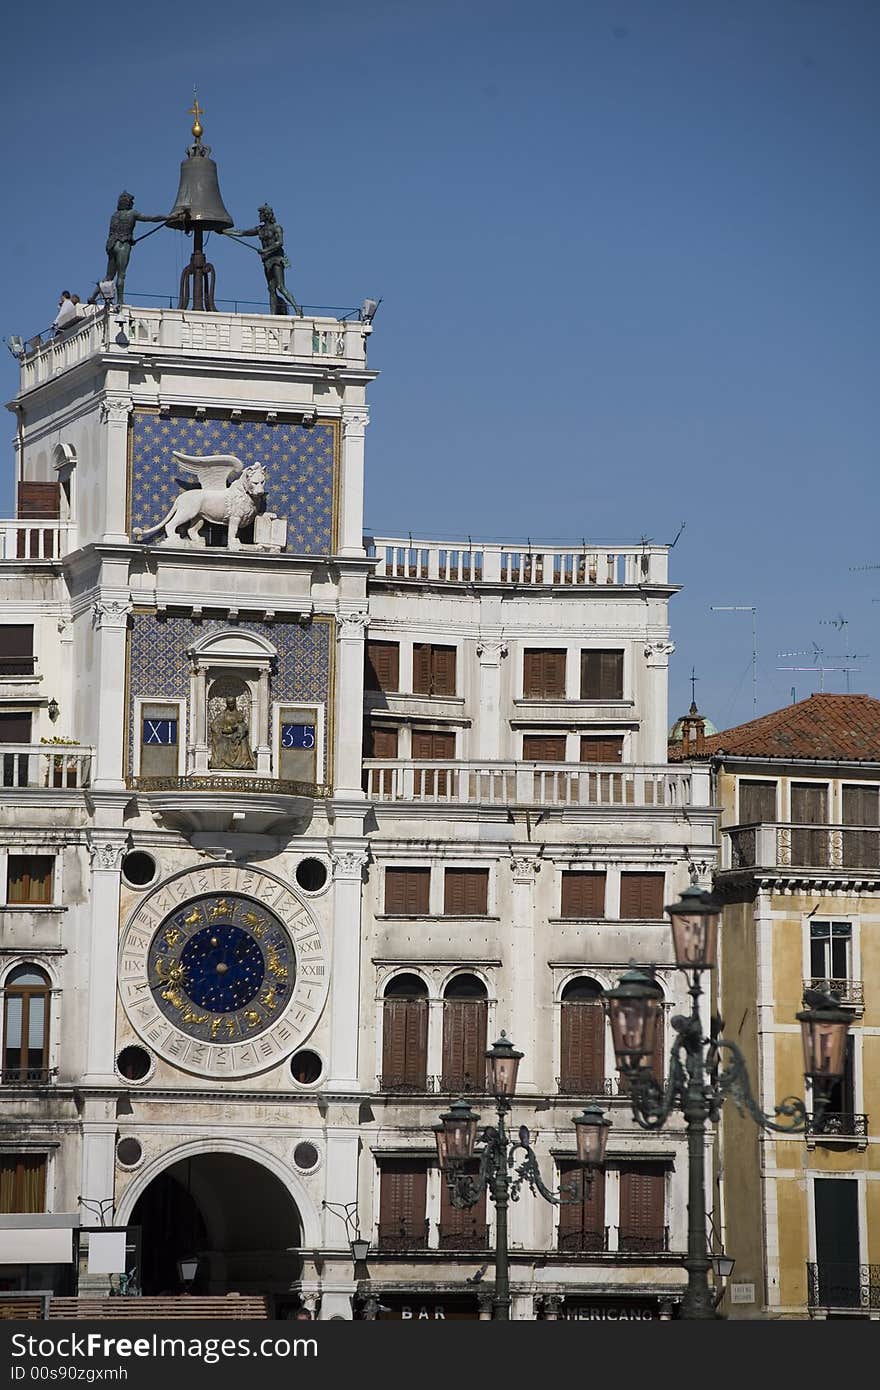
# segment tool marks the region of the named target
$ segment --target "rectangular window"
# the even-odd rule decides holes
[[[623,762],[623,736],[595,736],[585,735],[580,738],[580,762],[594,764],[618,764]]]
[[[8,860],[8,872],[7,903],[15,904],[47,905],[53,902],[53,880],[54,856],[26,855],[9,855]]]
[[[525,649],[523,657],[523,697],[527,699],[565,699],[566,692],[565,687],[566,653],[564,649]]]
[[[365,757],[373,759],[380,759],[395,760],[398,756],[398,736],[399,732],[397,728],[374,724],[370,724],[365,731]]]
[[[621,1167],[620,1182],[618,1248],[622,1251],[637,1253],[650,1253],[666,1249],[665,1213],[665,1169],[661,1164],[645,1163]]]
[[[803,783],[793,782],[791,786],[791,861],[793,866],[827,866],[829,859],[829,842],[828,831],[824,829],[810,829],[809,826],[826,826],[828,822],[828,785],[809,782]]]
[[[488,889],[489,869],[449,868],[445,871],[444,882],[444,913],[448,915],[473,917],[488,915]]]
[[[624,654],[622,650],[583,650],[581,654],[581,689],[580,698],[587,700],[618,700],[623,698],[623,668]]]
[[[661,873],[622,872],[620,882],[620,919],[658,920],[663,918],[665,876]]]
[[[813,979],[824,982],[845,981],[851,978],[852,923],[847,921],[810,920],[810,972]]]
[[[864,827],[880,826],[880,787],[850,784],[842,787],[842,821],[844,826],[860,827],[856,829],[846,829],[843,833],[843,865],[849,867],[877,868],[880,864],[880,834]]]
[[[566,735],[524,734],[522,760],[526,762],[532,761],[539,762],[564,762],[566,757]]]
[[[455,759],[455,742],[456,736],[454,732],[413,729],[411,737],[411,754],[413,761],[451,761]],[[447,797],[451,789],[449,775],[445,770],[434,771],[417,769],[414,773],[413,785],[414,795],[418,797]]]
[[[383,1250],[399,1250],[403,1251],[426,1248],[428,1244],[426,1210],[427,1182],[427,1164],[425,1159],[392,1158],[380,1160],[380,1192],[379,1247]]]
[[[860,1304],[860,1256],[858,1184],[856,1179],[834,1178],[816,1178],[814,1185],[814,1201],[819,1305],[831,1308],[858,1308]]]
[[[3,1154],[0,1158],[0,1213],[6,1214],[21,1213],[41,1213],[45,1211],[47,1161],[45,1155]]]
[[[560,1186],[564,1199],[559,1208],[558,1248],[561,1252],[582,1253],[602,1252],[606,1247],[607,1237],[605,1222],[605,1174],[601,1168],[594,1171],[592,1183],[584,1182],[584,1169],[575,1163],[560,1161],[559,1166]]]
[[[21,480],[18,484],[18,502],[17,515],[19,519],[58,519],[60,515],[60,482],[34,482]]]
[[[314,707],[300,707],[293,705],[282,705],[278,711],[278,746],[277,761],[278,775],[281,780],[313,784],[319,780],[318,763],[318,714]]]
[[[397,867],[385,869],[385,913],[389,915],[411,916],[429,914],[430,868],[410,868]]]
[[[13,624],[2,624],[0,628],[0,679],[11,676],[32,675],[34,671],[34,660],[33,642],[34,630],[33,625]]]
[[[456,647],[427,644],[415,644],[413,648],[413,693],[437,696],[456,696]]]
[[[777,781],[739,780],[739,824],[753,824],[774,823],[777,819]]]
[[[393,642],[368,640],[365,645],[365,688],[372,691],[395,692],[399,690],[399,643]]]
[[[441,1180],[440,1212],[438,1245],[441,1250],[475,1251],[488,1248],[488,1230],[486,1214],[486,1190],[484,1189],[474,1206],[462,1208],[453,1205],[447,1181]],[[476,1159],[463,1163],[463,1169],[475,1179],[478,1177],[479,1164]]]
[[[562,918],[603,918],[605,913],[605,900],[606,874],[601,872],[562,871],[561,914]]]
[[[146,778],[175,778],[179,771],[180,706],[175,703],[144,702],[140,707],[140,734],[141,740],[139,764],[139,775]]]

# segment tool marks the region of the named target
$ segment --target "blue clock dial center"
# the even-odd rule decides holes
[[[226,923],[207,927],[190,937],[180,954],[180,963],[185,968],[185,992],[195,1005],[219,1013],[231,1012],[243,1007],[250,1002],[262,986],[266,971],[266,964],[258,942],[247,932],[236,926]]]

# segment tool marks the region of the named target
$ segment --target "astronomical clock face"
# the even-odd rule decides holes
[[[326,954],[322,934],[307,908],[286,887],[263,873],[221,866],[184,873],[155,890],[141,904],[124,932],[120,954],[120,990],[125,1011],[137,1033],[159,1054],[185,1070],[232,1078],[277,1066],[313,1030],[323,1006],[328,986]]]

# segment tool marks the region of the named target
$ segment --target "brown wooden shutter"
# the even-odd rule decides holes
[[[412,729],[412,761],[432,760],[453,761],[455,757],[455,733]],[[432,796],[445,797],[449,791],[449,777],[446,771],[416,770],[414,776],[414,795],[419,796]]]
[[[620,919],[648,919],[658,920],[663,918],[665,876],[661,873],[629,873],[625,872],[621,874],[620,891]]]
[[[414,694],[430,694],[432,685],[432,673],[431,648],[429,644],[413,644],[413,667],[412,686]]]
[[[427,1167],[425,1159],[382,1159],[380,1174],[380,1195],[379,1244],[384,1249],[418,1249],[427,1247],[426,1199],[427,1189]]]
[[[828,785],[824,784],[792,782],[791,787],[791,826],[825,826],[828,822]],[[804,828],[793,828],[791,834],[791,858],[793,866],[825,866],[828,862],[828,830],[812,830]]]
[[[487,1014],[487,1001],[482,999],[451,998],[443,1002],[443,1032],[442,1089],[463,1093],[484,1091],[486,1082]]]
[[[526,649],[524,653],[523,696],[528,699],[565,699],[565,667],[566,653],[564,649]]]
[[[476,1250],[488,1248],[488,1231],[486,1213],[486,1191],[482,1192],[476,1204],[468,1208],[457,1208],[452,1204],[446,1179],[441,1177],[441,1190],[439,1232],[439,1248],[450,1250]],[[475,1161],[465,1165],[465,1171],[476,1177],[479,1165]]]
[[[581,654],[581,699],[614,700],[623,698],[623,650],[583,650]]]
[[[618,764],[623,762],[623,736],[582,736],[580,740],[580,762],[595,764]]]
[[[662,1250],[664,1245],[665,1203],[665,1170],[662,1165],[645,1163],[621,1168],[620,1180],[619,1248],[624,1251],[649,1252]]]
[[[45,1212],[46,1172],[47,1162],[44,1155],[6,1154],[0,1156],[0,1214]]]
[[[18,485],[18,507],[17,514],[19,519],[58,519],[60,515],[60,484],[56,482],[34,482],[20,481]]]
[[[566,1094],[584,1096],[601,1094],[604,1087],[604,1011],[599,1001],[563,1000],[561,1007],[561,1065],[560,1090]]]
[[[740,780],[739,785],[739,824],[753,824],[774,823],[777,819],[777,783],[773,781],[752,781]]]
[[[399,688],[399,644],[394,642],[376,641],[367,641],[365,645],[365,687],[370,690],[388,692],[396,692]]]
[[[388,1090],[411,1091],[425,1091],[427,1083],[427,1052],[428,1004],[426,999],[386,998],[383,1002],[383,1055],[382,1088]]]
[[[566,754],[566,736],[560,735],[526,734],[523,738],[523,761],[548,762],[564,762]]]
[[[6,676],[31,675],[34,671],[33,637],[34,633],[33,625],[13,624],[0,626],[0,679]]]
[[[367,756],[371,758],[392,760],[398,758],[398,729],[373,724],[369,726],[367,732]]]
[[[434,646],[432,650],[432,684],[431,693],[437,696],[456,696],[456,648],[451,646]]]
[[[584,1170],[576,1163],[560,1162],[560,1185],[565,1201],[559,1206],[559,1251],[580,1252],[596,1252],[605,1249],[605,1176],[602,1169],[594,1170],[592,1185],[584,1184]]]
[[[444,885],[444,913],[448,915],[471,916],[485,916],[488,911],[488,869],[451,868],[445,870]]]
[[[392,915],[426,915],[429,909],[430,877],[430,868],[395,868],[386,868],[385,875],[385,913]]]
[[[31,740],[31,721],[32,717],[30,713],[1,711],[0,716],[0,744],[22,744],[29,745]]]
[[[875,786],[866,786],[851,784],[842,787],[842,821],[844,825],[861,827],[880,826],[880,790]],[[880,868],[880,835],[863,828],[855,830],[845,830],[843,834],[843,862],[846,867]]]
[[[605,892],[606,878],[605,873],[572,871],[562,871],[561,916],[565,918],[603,918],[605,913]]]

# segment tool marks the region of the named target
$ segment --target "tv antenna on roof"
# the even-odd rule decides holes
[[[750,605],[710,605],[711,611],[749,612],[752,616],[752,673],[753,695],[753,712],[757,714],[757,654],[756,621],[757,607]]]

